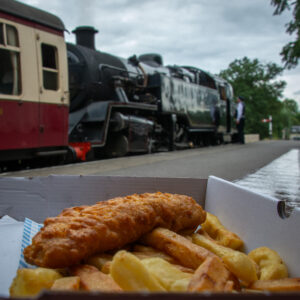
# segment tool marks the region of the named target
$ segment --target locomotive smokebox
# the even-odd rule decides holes
[[[81,26],[79,27],[78,27],[72,31],[76,36],[76,44],[79,45],[87,47],[92,49],[95,50],[95,34],[98,33],[98,29],[97,31],[94,27],[88,26]]]

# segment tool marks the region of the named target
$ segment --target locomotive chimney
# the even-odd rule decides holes
[[[79,45],[87,47],[92,49],[95,50],[95,34],[98,33],[98,29],[97,31],[94,27],[88,26],[81,26],[76,28],[71,32],[74,33],[76,36],[76,44]]]

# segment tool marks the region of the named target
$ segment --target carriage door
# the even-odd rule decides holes
[[[68,109],[67,105],[65,80],[63,78],[65,69],[62,60],[65,53],[65,45],[63,37],[48,33],[39,31],[37,31],[36,35],[38,59],[39,63],[39,102],[40,108],[39,123],[39,141],[40,147],[53,147],[65,145],[67,144],[67,135]]]

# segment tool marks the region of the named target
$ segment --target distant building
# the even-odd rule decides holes
[[[300,140],[300,125],[295,125],[291,127],[290,135],[290,139],[296,140]]]

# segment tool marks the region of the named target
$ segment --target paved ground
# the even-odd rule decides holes
[[[144,155],[126,157],[62,166],[48,168],[7,173],[0,174],[0,176],[47,176],[51,174],[65,174],[98,175],[144,176],[165,177],[183,177],[206,178],[210,175],[214,175],[232,181],[243,178],[245,176],[252,173],[271,162],[278,157],[292,149],[300,149],[300,141],[262,141],[243,145],[231,145],[233,144],[181,151],[160,153]]]

